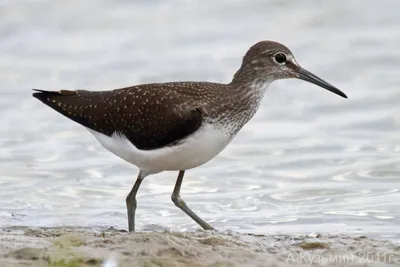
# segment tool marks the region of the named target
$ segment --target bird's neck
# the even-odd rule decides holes
[[[254,98],[258,98],[259,103],[262,99],[266,90],[269,85],[273,80],[269,77],[262,76],[253,68],[246,68],[242,66],[235,74],[230,84],[232,89],[239,98],[253,98],[249,101],[258,101]]]
[[[224,111],[226,112],[218,114],[220,124],[224,125],[224,128],[228,128],[231,135],[235,135],[254,115],[257,111],[262,100],[267,87],[272,82],[267,79],[262,79],[257,73],[241,68],[235,75],[231,83],[225,88],[230,92],[226,92],[229,97],[229,101],[223,105],[230,107]]]

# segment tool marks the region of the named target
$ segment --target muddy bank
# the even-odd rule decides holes
[[[300,235],[296,236],[282,235],[265,236],[227,232],[222,233],[201,231],[185,233],[169,232],[149,232],[129,233],[118,231],[113,229],[101,231],[90,229],[77,229],[63,228],[47,229],[25,228],[2,228],[0,232],[0,266],[45,266],[64,267],[95,266],[120,267],[124,266],[163,267],[206,266],[217,267],[252,266],[308,266],[312,264],[316,266],[400,266],[400,247],[388,241],[373,240],[364,236],[352,237],[344,235]]]

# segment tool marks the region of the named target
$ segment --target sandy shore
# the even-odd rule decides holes
[[[165,267],[201,266],[220,267],[247,266],[393,266],[400,266],[400,246],[387,241],[373,240],[363,236],[353,237],[342,235],[302,235],[296,236],[276,235],[266,236],[226,232],[222,233],[201,231],[185,233],[169,232],[148,232],[128,233],[112,229],[103,231],[90,229],[57,228],[53,229],[21,228],[14,227],[0,229],[0,266],[46,266],[63,267],[96,266],[118,267],[122,266]]]

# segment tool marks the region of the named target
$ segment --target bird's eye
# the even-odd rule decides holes
[[[275,61],[280,64],[282,64],[286,62],[287,60],[286,55],[283,53],[277,53],[274,57]]]

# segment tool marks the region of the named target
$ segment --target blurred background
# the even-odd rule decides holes
[[[400,89],[400,34],[400,2],[396,0],[379,1],[367,0],[322,1],[258,0],[247,1],[175,0],[112,1],[100,0],[74,1],[12,1],[0,0],[0,225],[116,227],[125,229],[127,225],[125,199],[136,178],[137,169],[106,151],[85,129],[45,106],[31,96],[31,88],[107,90],[141,83],[183,80],[230,82],[248,48],[257,41],[268,39],[282,42],[290,48],[301,65],[340,88],[350,97],[346,100],[308,83],[298,80],[278,81],[270,87],[259,111],[255,117],[217,158],[203,166],[186,172],[181,195],[193,210],[218,229],[267,234],[284,233],[290,234],[319,232],[361,234],[400,242],[400,135]],[[170,196],[177,176],[177,172],[166,172],[145,178],[138,195],[137,225],[139,230],[169,229],[175,231],[192,230],[200,228],[170,201]]]

